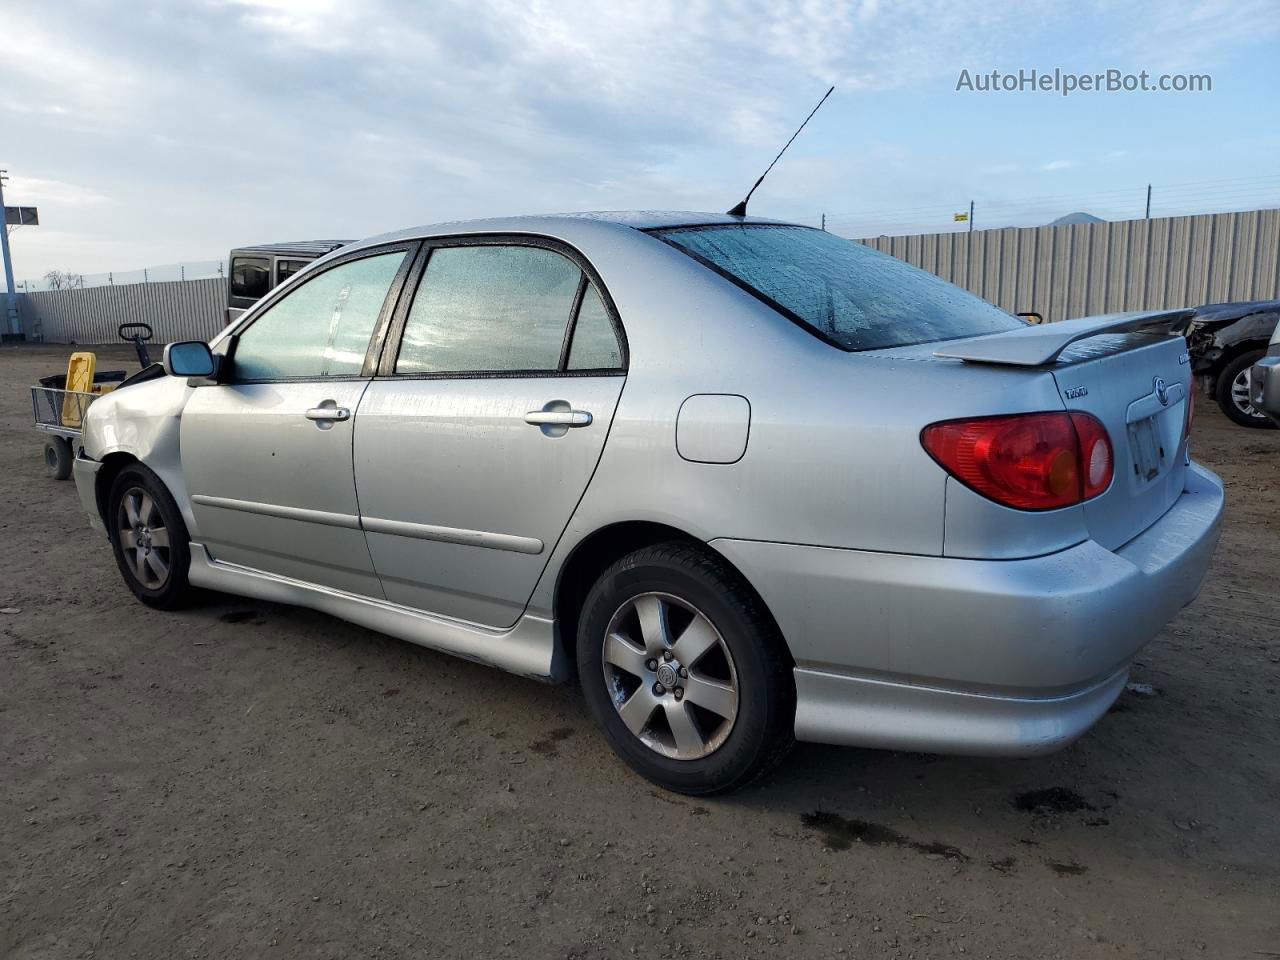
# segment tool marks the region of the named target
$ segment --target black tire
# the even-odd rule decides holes
[[[1266,349],[1256,349],[1240,354],[1223,367],[1217,378],[1215,385],[1215,399],[1222,412],[1235,423],[1245,427],[1264,429],[1275,429],[1276,425],[1268,416],[1249,405],[1247,410],[1242,408],[1233,396],[1233,388],[1239,393],[1239,388],[1235,381],[1261,358],[1266,354]]]
[[[641,549],[617,561],[601,575],[587,595],[579,622],[576,655],[579,677],[589,710],[608,743],[633,770],[662,788],[690,795],[705,795],[737,789],[770,769],[793,743],[795,692],[791,658],[771,616],[746,581],[721,558],[704,547],[674,541]],[[691,691],[683,710],[712,722],[695,721],[700,731],[714,726],[716,735],[703,738],[708,754],[690,760],[664,755],[628,728],[613,697],[628,699],[647,685],[670,699],[684,690],[665,690],[653,677],[618,673],[637,682],[630,695],[607,677],[604,650],[607,636],[631,603],[651,595],[665,597],[671,606],[672,637],[681,637],[676,618],[687,616],[709,622],[721,645],[714,646],[712,658],[726,664],[736,691],[736,714],[730,722],[700,710]],[[664,703],[650,721],[662,726],[672,706]],[[682,683],[696,683],[702,668],[691,665]]]
[[[122,469],[113,482],[107,500],[104,518],[118,567],[127,585],[142,603],[158,609],[176,609],[188,603],[196,593],[187,580],[190,561],[189,536],[179,508],[159,477],[142,464],[134,463]],[[144,579],[137,568],[139,548],[126,542],[126,537],[136,543],[152,544],[141,563]],[[125,504],[126,497],[130,498],[132,509],[141,522],[132,530],[128,530],[130,506]],[[164,546],[160,545],[159,530],[164,530]],[[161,563],[166,571],[163,577],[157,572]],[[153,566],[151,559],[152,552],[158,562]]]
[[[47,476],[55,480],[66,480],[71,476],[73,457],[70,443],[65,437],[53,436],[46,439],[44,446],[44,456]]]

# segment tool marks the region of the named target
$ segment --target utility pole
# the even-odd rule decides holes
[[[1146,204],[1145,219],[1150,220],[1150,214],[1152,190],[1152,187],[1149,183],[1147,187]]]
[[[974,203],[972,199],[969,207],[968,228],[968,232],[973,233],[974,209]]]
[[[20,337],[22,332],[17,310],[16,294],[8,238],[7,216],[5,210],[3,191],[6,170],[0,169],[0,219],[6,221],[0,225],[0,255],[2,255],[6,287],[6,332]]]
[[[825,233],[826,229],[825,222],[826,224],[825,212],[821,216],[821,228]]]

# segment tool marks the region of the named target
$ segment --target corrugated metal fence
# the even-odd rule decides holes
[[[226,280],[218,278],[203,280],[132,284],[32,293],[19,296],[19,305],[25,334],[29,340],[41,339],[50,343],[100,344],[118,342],[117,327],[123,323],[144,322],[152,327],[156,344],[188,339],[208,340],[222,328],[226,296]]]
[[[1013,228],[956,233],[868,238],[861,242],[943,277],[1012,312],[1036,311],[1049,322],[1080,316],[1121,311],[1173,308],[1219,302],[1280,298],[1280,209],[1034,228]]]
[[[948,279],[1012,312],[1037,311],[1050,321],[1098,313],[1191,306],[1215,302],[1280,298],[1280,209],[1036,228],[1012,228],[961,233],[869,238],[860,241]],[[125,321],[150,323],[157,342],[211,338],[222,327],[226,280],[216,278],[196,281],[120,285],[20,295],[19,300],[27,338],[59,343],[109,343],[117,340],[116,328]]]

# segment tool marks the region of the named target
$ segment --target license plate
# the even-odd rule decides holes
[[[1160,474],[1163,467],[1164,455],[1156,423],[1156,415],[1129,425],[1128,431],[1131,451],[1136,475],[1145,482],[1155,479]]]

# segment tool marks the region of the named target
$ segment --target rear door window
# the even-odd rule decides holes
[[[440,247],[432,251],[408,317],[395,367],[396,374],[430,374],[508,372],[553,372],[559,369],[566,330],[573,311],[582,273],[568,257],[541,247],[510,245]]]
[[[614,370],[622,367],[622,353],[615,329],[601,297],[593,284],[587,283],[573,329],[572,340],[568,357],[567,370],[574,371],[599,369]]]

